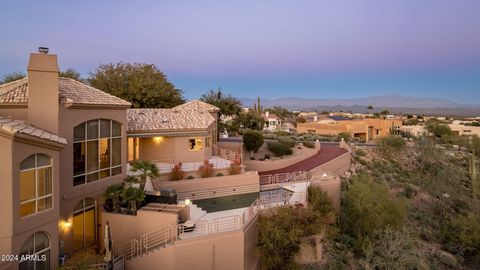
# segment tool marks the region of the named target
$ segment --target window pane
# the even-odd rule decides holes
[[[140,159],[139,155],[140,143],[139,144],[140,139],[139,138],[135,138],[135,160],[136,160]]]
[[[85,175],[80,176],[74,177],[74,186],[80,185],[85,183]]]
[[[20,201],[23,201],[27,200],[32,199],[35,197],[35,170],[30,170],[32,171],[20,172]]]
[[[85,123],[82,123],[74,128],[74,141],[84,141],[85,139]]]
[[[100,174],[99,179],[107,177],[111,176],[110,175],[110,169],[106,169],[108,170],[104,170],[99,172]]]
[[[94,139],[98,138],[98,120],[87,121],[87,139]]]
[[[95,205],[95,200],[94,200],[90,198],[85,198],[87,199],[84,199],[85,208],[87,208]]]
[[[87,182],[92,182],[98,180],[98,173],[96,172],[94,173],[88,174],[87,177]]]
[[[112,168],[112,176],[115,175],[122,173],[121,172],[121,165],[120,167]]]
[[[89,172],[93,171],[98,170],[98,163],[99,159],[98,154],[98,141],[91,141],[87,142],[87,171]]]
[[[22,246],[20,253],[20,255],[34,254],[34,236],[32,235],[26,240]]]
[[[110,152],[109,148],[110,148],[109,144],[110,140],[108,139],[101,139],[99,140],[100,152],[100,167],[101,169],[110,167]]]
[[[40,251],[49,247],[49,240],[48,235],[42,232],[38,232],[36,233],[35,234],[35,253],[39,252]]]
[[[119,138],[115,138],[117,139],[112,139],[112,166],[120,165],[121,163],[121,139]]]
[[[85,227],[84,228],[84,232],[85,246],[89,245],[95,242],[95,209],[91,209],[86,211],[85,210],[84,219],[84,223]]]
[[[35,269],[35,261],[31,260],[25,260],[27,261],[22,261],[19,265],[19,270],[30,270]]]
[[[133,161],[134,159],[134,138],[128,138],[127,144],[128,146],[128,161]]]
[[[35,213],[35,201],[32,202],[24,203],[20,205],[20,216],[22,217]]]
[[[74,213],[72,225],[73,223],[73,242],[74,250],[78,250],[84,247],[83,242],[84,230],[83,232],[84,226],[84,215],[82,211],[81,213],[75,214]]]
[[[202,140],[201,138],[197,138],[196,141],[196,150],[201,150],[202,148]]]
[[[39,199],[37,203],[37,212],[39,212],[48,209],[52,208],[52,197],[46,197],[48,198]]]
[[[51,158],[49,156],[41,154],[37,154],[37,167],[40,167],[47,166],[51,165]]]
[[[51,166],[50,168],[38,169],[37,174],[37,197],[46,195],[52,193],[52,187],[51,170]]]
[[[20,167],[21,170],[30,169],[35,167],[35,155],[33,155],[29,157],[21,162]]]
[[[121,125],[117,123],[112,121],[112,137],[117,137],[121,136]]]
[[[36,270],[45,270],[50,269],[50,250],[48,250],[38,255],[41,257],[39,257],[40,259],[36,261]],[[44,262],[43,259],[42,255],[45,255],[46,260]]]
[[[74,175],[82,174],[85,173],[85,142],[81,142],[77,143],[74,143],[73,146],[74,166],[73,164],[74,171]]]
[[[100,136],[101,138],[105,138],[110,137],[110,125],[111,121],[109,120],[100,120]]]

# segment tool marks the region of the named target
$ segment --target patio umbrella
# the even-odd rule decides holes
[[[104,261],[108,263],[109,262],[112,260],[112,251],[111,253],[112,243],[110,229],[109,222],[107,222],[105,228],[104,244],[105,248],[105,254]]]

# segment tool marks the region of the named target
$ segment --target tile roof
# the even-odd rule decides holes
[[[19,120],[15,120],[10,118],[2,117],[0,115],[0,129],[8,132],[12,134],[16,134],[17,133],[55,142],[62,144],[67,144],[67,140],[55,134],[36,127],[23,121]]]
[[[189,130],[206,129],[216,121],[211,114],[204,110],[180,109],[174,108],[172,109],[128,109],[127,112],[128,131],[151,131],[174,130]]]
[[[131,103],[112,95],[80,82],[73,79],[67,78],[59,77],[59,99],[60,103],[65,104],[88,105],[103,105],[123,106],[130,107]],[[7,104],[24,104],[28,103],[28,78],[24,78],[10,83],[0,85],[0,103]]]
[[[217,107],[211,104],[198,100],[193,100],[174,107],[174,109],[184,109],[201,110],[205,110],[209,112],[218,112],[220,109]]]

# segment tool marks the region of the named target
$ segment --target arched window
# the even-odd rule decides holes
[[[96,237],[96,201],[90,198],[87,198],[82,200],[74,207],[73,212],[73,240],[74,250],[79,250],[85,247],[87,247],[95,243]]]
[[[79,125],[74,128],[74,141],[73,146],[74,150],[73,157],[73,164],[74,186],[92,182],[107,177],[119,174],[121,173],[121,125],[115,121],[104,119],[98,119],[85,122]]]
[[[52,208],[52,161],[49,156],[42,154],[34,154],[22,161],[20,165],[20,216],[26,216]]]
[[[50,243],[49,236],[44,232],[36,232],[26,240],[22,246],[19,256],[20,261],[19,268],[21,270],[29,270],[50,269]]]

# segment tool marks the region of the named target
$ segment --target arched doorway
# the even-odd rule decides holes
[[[76,251],[89,246],[95,243],[96,237],[96,201],[90,198],[82,199],[74,208],[73,215],[73,238],[74,250]]]
[[[24,261],[20,261],[19,266],[19,270],[35,270],[40,269],[45,270],[50,269],[50,239],[47,233],[43,232],[35,232],[26,240],[22,246],[20,253],[20,257],[29,258],[35,257],[35,259],[27,259]]]

